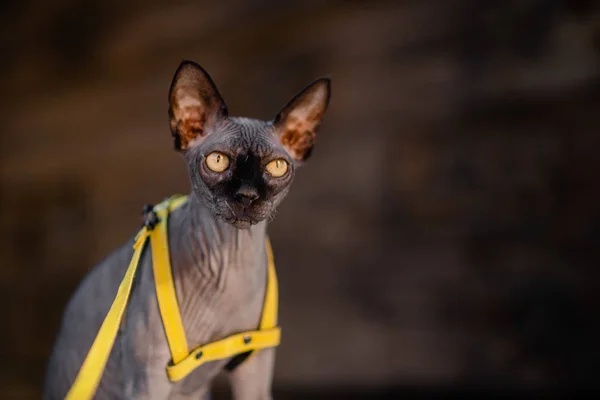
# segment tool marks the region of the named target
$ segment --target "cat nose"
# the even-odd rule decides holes
[[[234,198],[245,206],[247,206],[259,198],[257,189],[250,185],[244,184],[234,193]]]

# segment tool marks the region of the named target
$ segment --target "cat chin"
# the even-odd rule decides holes
[[[235,204],[233,210],[230,205],[226,210],[216,208],[212,210],[213,216],[217,219],[223,221],[232,226],[238,229],[248,229],[266,219],[268,215],[263,213],[254,211],[235,208]]]
[[[254,226],[255,222],[241,220],[237,220],[237,219],[232,222],[229,223],[238,229],[243,229],[241,230],[249,229],[253,224]]]
[[[233,217],[229,218],[224,218],[223,217],[224,221],[238,229],[247,229],[251,228],[251,226],[256,224],[261,221],[257,220],[245,219],[241,219]]]

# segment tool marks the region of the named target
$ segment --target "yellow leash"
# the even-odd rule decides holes
[[[258,330],[241,332],[213,342],[199,346],[189,352],[177,301],[170,263],[167,233],[167,218],[169,213],[187,201],[187,196],[175,196],[153,208],[159,219],[157,225],[151,230],[145,226],[140,230],[135,239],[133,256],[113,303],[100,329],[66,398],[68,400],[92,399],[96,391],[115,340],[129,297],[133,281],[146,240],[150,237],[152,249],[153,269],[160,312],[172,358],[165,371],[172,382],[182,379],[205,362],[225,359],[251,351],[278,346],[280,342],[280,329],[277,325],[278,303],[278,285],[271,245],[267,237],[266,246],[268,261],[267,286],[261,319]]]

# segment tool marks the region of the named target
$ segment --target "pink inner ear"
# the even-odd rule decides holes
[[[201,110],[195,109],[194,111],[190,110],[188,118],[183,119],[186,129],[185,133],[189,140],[192,140],[198,136],[204,136],[205,114]]]
[[[294,159],[301,161],[305,160],[310,154],[310,152],[315,143],[317,130],[321,122],[328,105],[329,87],[324,81],[318,81],[307,88],[286,106],[283,112],[283,121],[279,121],[280,131],[280,139],[282,144]]]
[[[301,161],[305,159],[308,153],[315,143],[316,135],[316,128],[318,125],[318,120],[313,119],[312,121],[306,119],[302,119],[290,114],[287,119],[283,130],[281,133],[281,143],[294,159]]]
[[[174,117],[177,122],[177,134],[180,139],[180,147],[184,149],[190,146],[196,138],[204,136],[205,132],[206,116],[205,108],[199,100],[185,93],[185,90],[181,90],[176,93],[176,100],[173,109]]]

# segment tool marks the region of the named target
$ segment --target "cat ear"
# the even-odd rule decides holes
[[[169,112],[171,132],[175,140],[175,149],[184,150],[194,145],[211,132],[217,121],[227,117],[228,111],[224,102],[209,74],[199,65],[191,61],[183,61],[177,69],[174,75],[169,92]]]
[[[331,83],[329,78],[320,78],[308,86],[295,96],[279,113],[274,120],[273,123],[281,143],[291,157],[298,161],[305,161],[310,155],[315,142],[317,129],[321,122],[329,102],[331,90]]]

